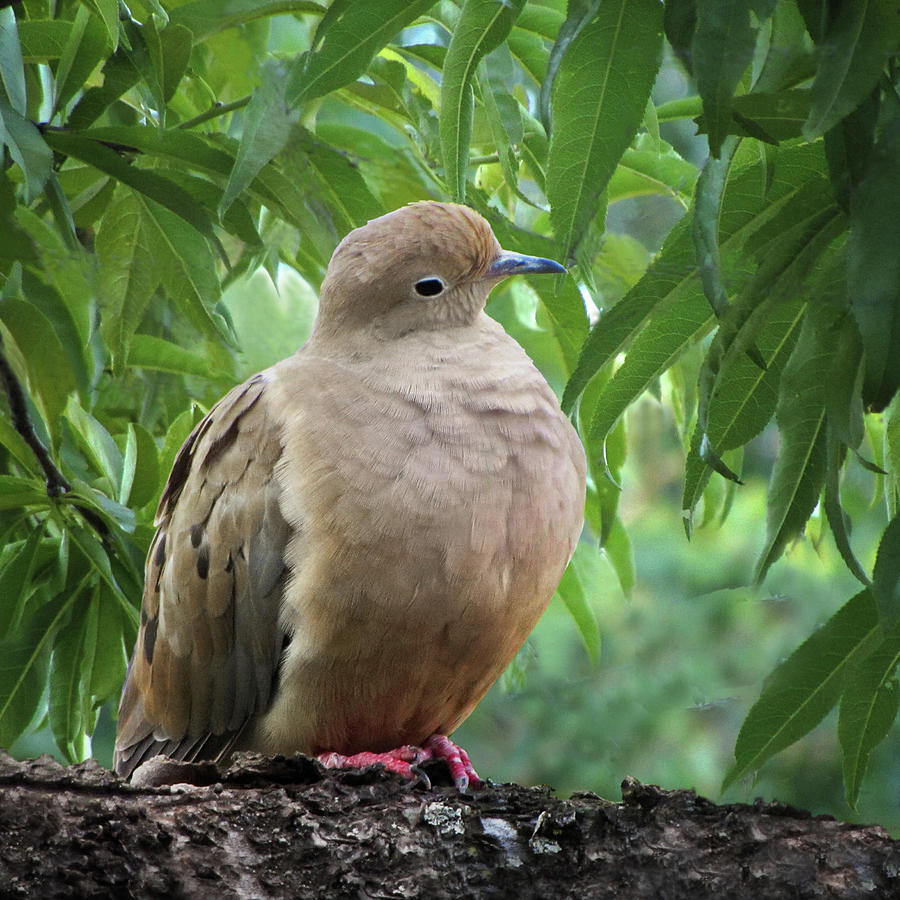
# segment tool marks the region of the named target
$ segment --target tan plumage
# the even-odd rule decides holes
[[[222,758],[236,748],[268,753],[383,751],[451,732],[464,720],[520,647],[550,599],[578,539],[583,517],[585,466],[582,448],[548,385],[518,345],[482,310],[491,286],[516,271],[552,271],[555,264],[503,252],[483,218],[465,207],[427,202],[404,207],[349,234],[336,250],[322,288],[319,315],[310,341],[294,355],[236,387],[198,425],[179,453],[156,515],[158,528],[147,561],[141,625],[120,706],[115,765],[124,774],[158,753],[185,759]]]

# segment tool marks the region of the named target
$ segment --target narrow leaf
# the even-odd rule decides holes
[[[248,186],[260,171],[283,147],[290,132],[291,119],[285,101],[286,76],[284,67],[279,61],[271,60],[262,68],[261,83],[254,92],[243,118],[243,129],[236,159],[219,206],[219,215],[223,215],[231,204]]]
[[[26,178],[27,192],[26,202],[30,202],[39,195],[50,174],[53,160],[52,152],[34,124],[19,113],[0,95],[0,146],[6,145],[13,160],[22,170]]]
[[[618,162],[640,125],[661,58],[663,6],[655,0],[610,0],[602,3],[571,43],[563,56],[553,87],[552,131],[546,189],[555,234],[566,259],[571,259],[600,210],[602,196]]]
[[[760,697],[750,710],[740,730],[735,747],[735,763],[725,777],[722,790],[761,767],[765,761],[809,732],[822,720],[838,700],[848,666],[873,646],[879,634],[875,605],[868,591],[863,591],[852,598],[788,657],[770,676]]]
[[[32,720],[37,710],[44,692],[50,656],[50,647],[57,628],[68,604],[62,597],[42,606],[22,627],[19,632],[0,643],[0,746],[10,747],[24,731]]]
[[[461,201],[465,198],[466,171],[472,127],[473,99],[472,83],[480,60],[503,41],[508,34],[524,4],[524,0],[466,0],[452,37],[444,63],[441,85],[440,128],[443,161],[448,190],[453,199]]]
[[[802,133],[811,142],[819,137],[859,106],[872,91],[892,53],[896,53],[900,39],[900,18],[894,0],[858,0],[838,5],[827,36],[820,49],[820,63],[811,88],[811,109]]]
[[[872,593],[875,600],[883,627],[887,630],[893,628],[900,617],[900,515],[889,523],[881,538],[873,572]]]
[[[875,412],[886,408],[900,386],[900,255],[896,251],[900,244],[900,167],[896,164],[900,154],[900,120],[895,119],[874,146],[866,176],[850,195],[850,237],[848,245],[848,287],[852,310],[862,338],[865,365],[864,399]]]
[[[312,49],[299,57],[292,66],[288,79],[286,96],[289,104],[295,106],[324,95],[353,81],[363,73],[373,56],[403,28],[428,10],[435,0],[366,0],[365,3],[342,3],[338,13],[323,20],[315,36]]]
[[[121,189],[102,219],[95,243],[99,273],[99,300],[102,332],[113,358],[114,372],[121,373],[127,357],[131,340],[160,281],[160,261],[154,257],[154,248],[145,231],[142,206],[135,193]]]
[[[900,656],[900,628],[894,627],[866,657],[856,662],[849,670],[841,700],[838,728],[838,735],[843,753],[843,769],[846,798],[851,807],[855,807],[862,781],[867,769],[872,750],[885,738],[894,722],[900,705],[900,693],[896,678],[896,671]]]
[[[830,359],[826,349],[817,344],[813,330],[805,321],[800,337],[783,374],[776,419],[782,437],[768,492],[767,540],[757,564],[756,579],[762,581],[771,565],[782,553],[788,542],[800,534],[818,502],[825,475],[825,407],[822,386],[822,373],[828,370]]]

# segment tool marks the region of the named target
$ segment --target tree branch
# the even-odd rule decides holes
[[[4,352],[2,339],[0,339],[0,379],[7,394],[13,426],[33,452],[45,476],[45,483],[48,496],[57,497],[72,490],[72,486],[53,461],[47,448],[37,435],[29,415],[24,391]],[[109,530],[103,519],[92,510],[76,502],[75,507],[103,540],[108,536]]]
[[[72,486],[56,466],[50,456],[48,450],[38,437],[28,414],[24,391],[3,350],[2,340],[0,340],[0,375],[8,398],[13,426],[22,437],[34,454],[45,475],[48,496],[55,497],[72,490]]]

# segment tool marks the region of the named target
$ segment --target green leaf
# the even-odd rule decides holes
[[[871,591],[877,606],[879,615],[883,628],[887,630],[894,628],[900,617],[900,517],[895,517],[887,526],[881,538],[873,572],[873,578]]]
[[[611,525],[605,542],[603,546],[603,550],[613,567],[623,593],[627,597],[631,597],[636,581],[636,572],[634,554],[628,532],[617,515]]]
[[[26,368],[28,385],[41,409],[49,430],[55,430],[57,421],[65,407],[69,394],[76,389],[76,377],[67,363],[67,355],[50,321],[36,306],[22,300],[9,297],[0,302],[0,321],[14,340]]]
[[[103,25],[106,31],[109,47],[113,52],[117,48],[119,37],[119,7],[118,0],[80,0],[98,19]]]
[[[562,401],[562,408],[569,413],[580,394],[595,373],[612,360],[621,349],[642,327],[655,307],[669,298],[675,298],[683,293],[697,293],[699,289],[694,253],[688,221],[683,220],[672,229],[662,249],[646,274],[619,303],[603,313],[585,341],[578,364],[566,387]]]
[[[285,102],[286,79],[284,66],[280,62],[271,60],[263,67],[261,84],[254,92],[243,118],[243,129],[236,159],[219,206],[220,216],[224,213],[235,199],[246,189],[263,167],[282,149],[290,134],[291,118]]]
[[[212,309],[218,301],[221,293],[212,252],[204,237],[168,209],[141,195],[136,195],[140,207],[143,236],[157,267],[159,276],[167,292],[185,317],[199,332],[219,342],[228,336],[223,320],[213,316]]]
[[[325,144],[300,126],[295,124],[281,159],[288,170],[297,173],[297,181],[306,192],[308,205],[316,212],[322,226],[326,226],[333,237],[333,246],[352,229],[385,212],[379,201],[373,195],[358,169],[350,158]]]
[[[636,337],[624,361],[602,393],[591,423],[589,435],[591,440],[602,440],[631,403],[694,342],[698,340],[714,326],[714,319],[704,298],[696,292],[690,292],[667,303],[664,309],[659,310]]]
[[[138,168],[130,164],[113,150],[99,142],[73,132],[54,131],[46,133],[47,141],[54,150],[84,162],[113,177],[170,211],[217,245],[210,218],[206,211],[198,207],[196,200],[186,191],[173,181],[157,172]]]
[[[164,474],[167,478],[172,469],[176,455],[195,426],[203,417],[202,411],[193,404],[190,409],[185,410],[173,420],[166,433],[165,441],[158,460],[159,471]]]
[[[122,47],[119,51],[107,60],[101,72],[103,79],[103,85],[88,88],[77,102],[68,118],[67,127],[72,130],[79,130],[85,128],[99,118],[108,107],[139,81],[140,73]]]
[[[896,164],[900,153],[900,119],[894,119],[873,149],[867,173],[850,195],[850,236],[848,246],[848,288],[852,311],[858,325],[864,349],[864,400],[876,413],[885,408],[900,386],[900,255],[895,251],[900,245],[900,167]]]
[[[13,160],[22,170],[26,178],[27,192],[26,202],[30,202],[39,195],[50,174],[53,161],[52,152],[34,124],[19,113],[0,95],[0,146],[6,145]]]
[[[861,784],[867,769],[871,752],[887,735],[896,718],[900,702],[896,673],[897,666],[900,661],[900,628],[894,627],[867,656],[855,662],[848,672],[841,701],[838,725],[838,734],[843,754],[843,769],[846,798],[850,806],[855,808]]]
[[[71,398],[66,408],[65,416],[72,426],[75,434],[94,470],[107,479],[109,496],[117,495],[122,476],[123,464],[121,452],[112,437],[99,421],[81,407],[75,398]]]
[[[788,542],[799,535],[818,502],[825,478],[825,408],[821,373],[829,370],[830,358],[827,349],[818,344],[809,322],[805,321],[797,344],[783,374],[776,417],[781,437],[781,443],[774,467],[768,493],[767,540],[756,567],[756,581],[762,581],[771,565],[782,553]]]
[[[118,695],[125,678],[128,660],[125,644],[125,626],[120,606],[108,592],[103,584],[99,584],[91,600],[91,606],[96,608],[96,647],[90,672],[86,695],[100,701]]]
[[[44,63],[60,57],[67,42],[73,26],[72,22],[59,19],[27,19],[17,23],[22,55],[24,62],[35,63]]]
[[[602,206],[601,197],[619,161],[643,119],[645,108],[661,59],[663,6],[654,0],[611,0],[603,2],[568,46],[553,85],[552,129],[546,187],[554,231],[566,259],[571,259]]]
[[[65,360],[74,379],[78,390],[86,393],[89,389],[90,376],[88,366],[93,370],[93,360],[89,360],[87,345],[89,335],[80,331],[85,319],[84,312],[92,312],[89,283],[84,285],[86,296],[80,297],[77,283],[68,288],[65,299],[57,288],[40,280],[31,269],[23,271],[22,290],[24,299],[46,317],[63,348]],[[65,285],[67,278],[84,277],[85,270],[73,259],[61,259],[56,254],[41,254],[45,274],[49,275],[57,285]],[[80,299],[86,300],[89,309],[78,309]],[[54,271],[46,272],[47,267],[53,267]]]
[[[228,380],[231,376],[229,372],[211,368],[209,360],[194,352],[164,339],[149,335],[138,334],[132,339],[126,364],[130,368],[140,368],[209,379]]]
[[[668,40],[678,58],[688,71],[692,74],[693,60],[691,48],[697,17],[697,0],[668,0],[665,5],[664,26],[665,33]]]
[[[705,294],[714,313],[719,317],[724,315],[728,307],[720,256],[718,228],[722,202],[729,172],[739,142],[734,138],[726,138],[721,141],[718,153],[708,159],[697,180],[692,225],[692,230],[699,271]]]
[[[193,34],[196,41],[202,41],[223,30],[249,24],[254,21],[273,16],[301,13],[322,14],[325,10],[325,5],[307,0],[229,0],[228,5],[223,5],[222,0],[196,0],[169,10],[170,26],[177,23],[188,28]]]
[[[99,542],[95,533],[75,522],[69,521],[67,531],[74,548],[78,550],[90,566],[110,588],[123,604],[128,605],[128,599],[116,580],[112,570],[105,546]]]
[[[448,192],[455,201],[465,200],[466,188],[466,177],[472,128],[473,102],[473,80],[480,60],[500,44],[509,33],[524,4],[524,0],[466,0],[452,36],[445,59],[441,84],[440,124],[441,146]]]
[[[35,479],[29,479],[11,475],[0,475],[0,510],[7,510],[33,506],[40,507],[49,507],[51,503],[43,483]]]
[[[159,102],[162,110],[173,97],[188,65],[193,43],[193,36],[189,29],[179,24],[170,24],[159,31],[151,18],[145,26],[145,39],[149,55],[156,73],[155,83],[159,85]]]
[[[333,4],[338,13],[323,18],[314,38],[312,49],[301,55],[292,66],[288,81],[286,97],[290,106],[297,106],[335,90],[353,81],[362,74],[374,55],[403,28],[431,7],[435,0],[366,0],[365,3]]]
[[[518,180],[519,161],[514,148],[521,144],[524,134],[521,107],[511,92],[509,85],[515,78],[514,68],[508,47],[502,45],[485,57],[479,65],[478,83],[485,113],[506,183],[520,198],[529,202],[519,189]]]
[[[83,90],[86,81],[96,67],[107,55],[110,49],[109,36],[101,21],[90,15],[85,7],[79,7],[67,43],[62,52],[56,72],[55,84],[56,88],[53,110],[54,114],[66,106],[79,90]]]
[[[68,622],[59,629],[53,644],[49,681],[49,723],[57,745],[70,762],[80,762],[85,756],[84,730],[91,725],[86,719],[85,713],[90,711],[89,678],[93,665],[97,642],[97,606],[83,593],[74,602]]]
[[[154,439],[144,427],[137,423],[129,423],[129,442],[127,446],[131,446],[131,435],[134,435],[134,471],[128,495],[124,500],[120,497],[120,502],[129,504],[133,508],[141,508],[158,496],[161,488],[158,450]]]
[[[735,747],[735,762],[723,781],[722,791],[738,780],[759,769],[767,759],[794,742],[814,728],[836,703],[843,687],[845,672],[854,661],[871,648],[879,633],[875,604],[866,590],[851,599],[789,656],[770,676],[760,697],[750,710],[740,730]]]
[[[27,93],[22,52],[14,9],[11,5],[4,9],[0,9],[0,100],[6,100],[13,110],[24,117],[27,111]]]
[[[841,505],[840,492],[840,474],[845,448],[835,435],[829,421],[827,436],[826,478],[825,482],[824,507],[827,519],[837,548],[849,570],[864,586],[869,587],[871,582],[853,552],[850,540],[849,518]]]
[[[42,606],[22,626],[18,632],[0,643],[0,746],[9,747],[25,731],[37,711],[44,693],[50,657],[50,647],[57,628],[68,607],[68,600],[61,597]]]
[[[755,343],[765,364],[762,368],[743,351],[727,354],[715,375],[704,423],[698,423],[686,464],[682,508],[684,516],[691,516],[705,489],[719,455],[743,445],[762,432],[775,412],[782,371],[794,347],[806,306],[801,301],[784,303],[761,304],[759,315],[766,324],[759,330],[750,322]],[[703,439],[710,445],[704,448]]]
[[[732,120],[732,100],[737,85],[751,61],[756,41],[756,30],[751,23],[751,9],[761,20],[770,16],[776,0],[697,0],[696,22],[692,42],[693,73],[703,102],[704,120],[708,130],[710,151],[713,157],[718,157]]]
[[[900,20],[894,0],[858,0],[839,5],[826,37],[820,48],[820,63],[811,88],[811,108],[802,134],[811,142],[826,132],[860,105],[871,93],[891,54],[896,52],[900,43]]]
[[[35,567],[44,533],[43,524],[32,530],[28,537],[7,560],[0,573],[0,639],[6,638],[10,631],[18,627],[26,602],[33,592],[36,586],[33,582]]]
[[[565,571],[557,589],[557,594],[563,602],[576,625],[592,664],[596,666],[599,661],[601,642],[601,635],[595,610],[591,601],[586,594],[573,559]],[[576,555],[586,552],[588,548],[576,547]]]
[[[148,237],[144,220],[144,207],[136,194],[129,190],[119,191],[103,217],[95,242],[99,274],[99,299],[102,332],[112,355],[114,373],[121,373],[127,359],[132,338],[161,279],[159,262],[154,256],[154,244]]]
[[[786,141],[800,136],[810,108],[810,94],[808,90],[788,90],[778,93],[750,93],[734,97],[732,101],[732,120],[720,124],[726,134],[754,137],[768,142]],[[707,116],[702,115],[696,119],[699,133],[708,133]]]
[[[670,145],[661,142],[665,150],[630,149],[626,150],[609,182],[608,199],[610,204],[638,196],[657,195],[670,196],[687,209],[698,175],[696,167],[682,158]]]

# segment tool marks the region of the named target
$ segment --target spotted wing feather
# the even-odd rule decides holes
[[[279,612],[287,571],[284,554],[291,530],[282,516],[275,466],[283,451],[278,427],[267,411],[265,377],[257,376],[228,393],[196,427],[179,452],[156,514],[157,530],[147,558],[140,627],[121,702],[115,754],[116,771],[128,775],[144,760],[162,753],[183,760],[220,758],[230,751],[249,722],[267,707],[286,638],[279,624]]]

